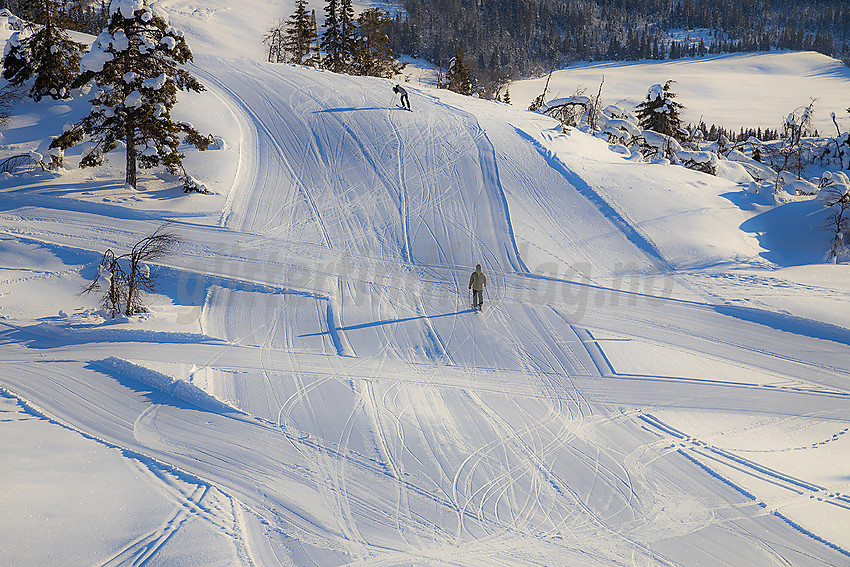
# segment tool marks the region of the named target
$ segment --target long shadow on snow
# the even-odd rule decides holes
[[[459,315],[465,313],[473,313],[473,309],[435,315],[423,315],[399,319],[378,321],[343,327],[333,329],[333,331],[324,331],[317,333],[304,334],[299,336],[299,338],[327,335],[337,331],[343,331],[356,330],[412,321],[426,319],[434,319],[444,317]]]
[[[319,110],[313,112],[313,114],[330,113],[352,112],[357,111],[368,111],[387,110],[392,107],[347,107],[345,108],[335,108]]]
[[[741,224],[740,230],[755,235],[762,248],[767,249],[759,255],[780,266],[795,266],[822,262],[831,242],[831,234],[819,228],[825,224],[828,211],[820,202],[815,200],[790,202],[779,206],[770,207]],[[743,210],[757,210],[755,201],[757,197],[740,191],[720,195]]]
[[[663,271],[669,270],[667,262],[653,243],[641,234],[615,209],[588,184],[578,175],[571,170],[547,148],[529,134],[518,128],[514,127],[518,135],[532,144],[532,145],[549,165],[564,177],[567,182],[580,194],[596,207],[598,211],[620,230],[628,240],[651,259],[659,264]]]

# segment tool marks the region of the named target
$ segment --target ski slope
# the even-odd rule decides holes
[[[736,301],[769,277],[778,289],[804,281],[767,260],[757,237],[738,228],[755,216],[729,200],[735,184],[678,168],[628,162],[594,139],[508,106],[410,85],[412,114],[392,106],[391,82],[266,63],[201,49],[192,69],[209,90],[180,111],[224,137],[225,149],[190,156],[188,164],[219,179],[207,201],[170,194],[165,179],[146,179],[152,189],[132,201],[91,173],[33,176],[26,185],[4,178],[0,224],[2,256],[0,414],[4,466],[0,466],[0,556],[11,565],[846,565],[850,556],[850,455],[849,320],[814,319],[809,304],[846,306],[847,288],[809,286],[807,296],[776,310],[770,292],[759,301]],[[74,296],[105,248],[126,249],[169,218],[185,243],[159,268],[164,285],[148,317],[104,322],[94,311],[95,298]],[[476,262],[488,273],[488,297],[481,315],[469,310],[467,281]],[[174,16],[202,29],[205,17],[176,2]],[[817,274],[846,275],[846,266],[820,266]]]

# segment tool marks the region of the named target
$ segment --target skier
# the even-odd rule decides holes
[[[472,306],[474,310],[481,311],[483,304],[483,292],[486,287],[486,276],[483,272],[480,264],[478,264],[475,271],[470,275],[469,288],[473,291],[472,300]]]
[[[408,94],[406,90],[402,87],[397,84],[393,88],[393,92],[400,95],[401,107],[411,111],[410,104]]]

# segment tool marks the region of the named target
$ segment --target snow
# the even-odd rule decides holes
[[[267,25],[280,8],[253,0],[233,11],[221,1],[167,0],[154,4],[183,29],[196,60],[189,68],[208,90],[181,97],[173,116],[217,137],[205,153],[185,147],[187,176],[212,194],[183,193],[183,180],[158,170],[141,170],[138,192],[125,187],[120,150],[100,168],[76,169],[80,148],[66,151],[66,171],[33,171],[1,178],[0,243],[0,557],[8,564],[345,565],[846,565],[849,551],[850,450],[848,264],[821,264],[832,235],[817,229],[827,210],[815,197],[793,197],[777,205],[771,183],[751,193],[742,154],[716,160],[721,176],[638,160],[633,152],[522,109],[408,83],[414,113],[388,108],[393,82],[263,62],[261,47],[239,41]],[[172,256],[146,268],[161,284],[141,316],[109,318],[96,295],[79,295],[107,248],[122,254],[167,220],[183,240]],[[809,54],[764,54],[677,63],[680,71],[717,85],[743,65],[749,75],[782,76],[793,92],[816,76],[825,90],[846,93],[850,78],[839,72],[817,75],[824,61]],[[49,138],[84,114],[88,94],[69,101],[20,102],[2,140],[2,156],[45,151]],[[617,75],[646,67],[607,65],[603,99],[620,107],[609,127],[625,130],[631,106],[607,91]],[[470,313],[466,283],[477,262],[489,276],[483,314]],[[702,104],[730,104],[710,92],[679,97],[689,110]],[[763,101],[772,129],[789,112],[786,101]],[[834,171],[821,177],[843,187],[847,177]],[[691,152],[693,162],[712,162],[714,154]]]
[[[132,19],[137,11],[145,9],[145,4],[143,0],[112,0],[110,3],[110,15],[120,13],[124,19]]]
[[[814,101],[813,126],[823,133],[835,133],[830,114],[836,112],[843,131],[850,129],[850,118],[846,112],[847,104],[846,84],[850,77],[850,70],[838,60],[813,52],[772,52],[768,53],[720,55],[670,61],[612,62],[583,63],[553,73],[546,99],[568,96],[581,86],[595,92],[604,77],[602,97],[607,104],[614,103],[632,107],[640,103],[651,85],[673,80],[672,90],[677,96],[676,101],[684,105],[681,115],[684,123],[697,123],[701,120],[737,130],[743,128],[781,129],[782,122],[789,113]],[[543,90],[547,77],[510,83],[512,105],[525,109]]]
[[[124,106],[128,108],[139,108],[142,103],[142,94],[138,90],[134,90],[134,91],[127,95],[124,100]]]

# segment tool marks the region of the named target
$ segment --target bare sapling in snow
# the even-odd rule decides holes
[[[122,142],[126,152],[126,183],[136,189],[137,183],[137,167],[150,168],[160,165],[175,176],[181,173],[183,156],[178,147],[184,142],[201,150],[208,148],[210,137],[203,136],[189,123],[172,121],[170,113],[177,100],[177,90],[200,92],[205,89],[192,75],[179,66],[192,61],[192,55],[182,32],[173,28],[139,0],[114,0],[110,6],[111,19],[108,27],[95,41],[91,50],[81,61],[82,73],[75,83],[75,87],[94,82],[95,87],[91,113],[54,140],[50,147],[66,149],[88,139],[93,145],[82,158],[80,167],[97,166],[103,163],[105,154],[118,148]]]
[[[804,167],[808,165],[813,143],[806,140],[806,136],[810,135],[811,131],[814,101],[807,106],[801,107],[790,113],[785,119],[780,143],[776,145],[763,145],[761,154],[767,163],[769,163],[776,173],[774,184],[774,192],[778,193],[789,180],[786,173],[793,173],[798,179],[802,178]]]
[[[534,99],[527,109],[530,111],[536,112],[545,106],[545,99],[549,89],[549,84],[551,79],[554,72],[554,67],[547,76],[547,80],[544,86],[543,92]]]
[[[850,151],[850,132],[846,132],[842,133],[837,121],[836,113],[832,112],[831,115],[832,121],[835,126],[837,131],[837,135],[834,139],[835,147],[835,154],[838,161],[839,168],[844,170],[844,156],[848,149]],[[848,108],[846,112],[850,113],[850,108]],[[850,162],[848,162],[848,168],[850,168]]]
[[[52,166],[44,164],[44,157],[36,151],[29,151],[31,152],[15,155],[7,158],[0,161],[0,173],[14,174],[31,173],[37,171],[45,171]]]
[[[155,232],[136,243],[130,252],[117,256],[110,248],[102,255],[97,274],[92,282],[83,289],[83,294],[99,291],[103,293],[102,305],[109,311],[112,317],[122,313],[126,316],[147,312],[144,302],[144,293],[157,291],[160,287],[148,264],[166,258],[181,241],[180,237],[165,224],[158,228]]]
[[[20,100],[22,96],[21,90],[10,82],[0,87],[0,128],[5,127],[10,121],[14,104]]]
[[[543,105],[540,109],[543,113],[556,119],[561,123],[564,128],[574,127],[578,127],[583,124],[587,124],[587,117],[591,109],[591,98],[584,94],[586,89],[579,87],[573,95],[568,97],[553,100],[548,103]]]
[[[821,228],[833,234],[831,247],[827,253],[825,261],[835,263],[841,259],[848,256],[848,246],[847,239],[850,222],[850,179],[844,172],[826,172],[821,179],[818,197],[829,210],[825,224]]]

